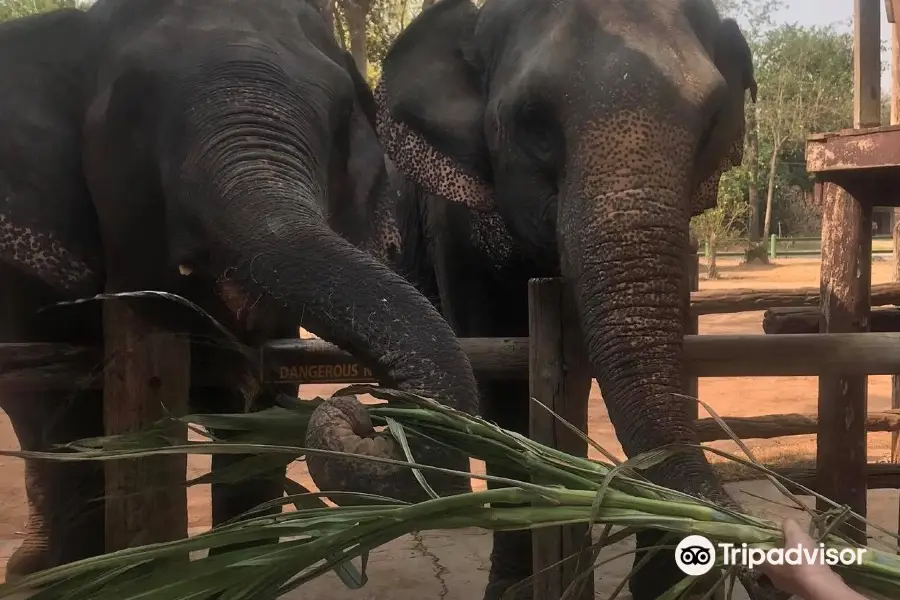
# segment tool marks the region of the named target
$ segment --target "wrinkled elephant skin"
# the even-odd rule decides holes
[[[403,244],[401,267],[438,306],[459,337],[527,336],[527,279],[563,275],[571,285],[590,358],[618,438],[629,457],[668,444],[700,444],[686,402],[677,395],[681,391],[683,318],[688,290],[684,264],[690,217],[714,206],[720,174],[741,162],[747,90],[755,102],[756,86],[749,47],[734,21],[721,18],[711,0],[487,0],[479,9],[467,0],[442,0],[418,16],[397,38],[387,54],[376,94],[379,136],[390,158],[415,189],[398,206]],[[734,506],[701,451],[682,451],[647,472],[655,482]],[[498,599],[507,588],[531,574],[530,533],[496,533],[486,600]],[[528,383],[483,383],[483,414],[505,427],[527,434]],[[653,599],[682,577],[670,553],[662,552],[632,577],[631,590],[637,600]],[[656,534],[638,536],[641,548],[656,542]]]
[[[398,252],[399,233],[393,215],[387,163],[375,132],[375,99],[347,52],[341,50],[317,8],[304,1],[157,0],[99,0],[86,11],[66,10],[0,24],[0,129],[0,277],[0,342],[100,343],[100,303],[52,311],[54,318],[34,314],[41,305],[96,293],[154,289],[180,294],[199,305],[250,346],[272,337],[293,337],[301,326],[359,356],[383,381],[472,413],[477,410],[477,389],[470,365],[450,327],[426,298],[389,267]],[[95,468],[26,463],[30,516],[25,543],[9,564],[12,578],[97,553],[103,549],[102,471]],[[3,393],[0,399],[24,448],[37,449],[102,433],[102,405],[97,392],[85,400],[66,394]],[[271,389],[259,397],[243,397],[247,368],[226,351],[210,347],[208,326],[193,350],[194,364],[213,363],[221,369],[221,385],[192,390],[193,410],[239,411],[271,401]],[[217,525],[283,492],[283,470],[233,486],[213,484],[213,522]],[[328,433],[343,423],[320,412],[310,438],[327,449],[348,440]],[[140,308],[171,327],[194,328],[178,309],[168,304]],[[396,495],[416,497],[421,486],[402,483],[403,474],[381,468],[377,474]],[[371,480],[370,463],[342,463],[341,476],[353,481]],[[425,452],[436,463],[467,471],[466,457]],[[327,460],[309,460],[312,471],[334,473]],[[236,456],[215,456],[214,472],[236,460]],[[400,458],[389,444],[383,450]]]

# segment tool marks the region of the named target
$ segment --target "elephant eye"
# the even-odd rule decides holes
[[[544,102],[523,102],[517,109],[515,117],[515,137],[518,144],[528,153],[538,160],[546,163],[553,162],[554,154],[559,150],[557,142],[559,137],[557,124],[554,118],[552,108]]]

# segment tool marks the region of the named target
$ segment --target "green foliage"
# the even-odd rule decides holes
[[[793,24],[776,25],[772,17],[786,3],[782,0],[714,0],[721,14],[737,20],[751,48],[759,91],[756,107],[756,137],[758,144],[755,153],[745,146],[744,171],[757,174],[757,202],[772,199],[767,210],[773,230],[778,222],[794,235],[815,234],[820,218],[819,209],[807,200],[812,183],[805,169],[805,142],[809,133],[835,130],[851,126],[853,88],[852,35],[831,26],[804,27]],[[723,180],[719,205],[732,203],[736,189],[725,189]],[[749,200],[749,176],[729,180],[740,182],[742,197]],[[756,163],[750,165],[746,159],[755,155]],[[724,222],[721,216],[713,221]]]
[[[387,403],[367,407],[375,426],[387,426],[384,434],[405,448],[406,461],[342,454],[418,470],[422,487],[427,489],[427,478],[445,469],[416,463],[401,439],[419,439],[462,451],[473,458],[504,466],[509,478],[479,477],[505,486],[485,491],[439,497],[413,504],[371,495],[341,493],[354,505],[326,506],[320,496],[335,498],[335,492],[312,493],[291,480],[286,480],[286,496],[260,506],[241,521],[233,521],[186,539],[130,548],[52,568],[0,586],[0,598],[29,596],[41,600],[207,600],[215,598],[242,600],[280,596],[334,569],[346,585],[357,590],[365,584],[368,553],[406,534],[418,531],[475,527],[491,530],[525,530],[573,523],[606,526],[596,543],[588,541],[589,561],[576,567],[578,575],[589,575],[600,564],[599,551],[645,529],[659,529],[672,535],[648,552],[652,554],[688,534],[704,535],[715,543],[729,542],[764,549],[783,547],[784,536],[778,523],[746,514],[648,482],[645,471],[687,448],[674,446],[655,450],[620,463],[614,459],[606,462],[570,455],[488,422],[409,393],[359,386],[336,395],[369,393]],[[300,459],[317,451],[290,445],[284,436],[289,430],[300,440],[313,408],[308,402],[293,400],[262,418],[245,415],[226,415],[232,428],[246,431],[254,441],[203,441],[173,447],[153,432],[143,441],[141,432],[92,440],[71,447],[76,453],[0,451],[4,455],[62,461],[127,459],[168,454],[254,454],[256,459]],[[896,598],[900,592],[900,560],[894,552],[867,546],[860,565],[835,565],[836,572],[861,591]],[[849,515],[865,520],[807,488],[801,490],[833,508],[820,512],[808,508],[781,483],[788,481],[754,461],[709,449],[764,474],[794,505],[807,510],[825,547],[843,549],[854,545],[834,527]],[[716,563],[709,584],[723,593],[729,578],[740,575],[736,567]],[[664,596],[681,598],[705,584],[701,578],[686,577]],[[209,423],[209,416],[196,415],[168,421],[181,425]],[[707,403],[699,401],[733,440],[740,441]],[[260,516],[260,509],[293,504],[296,510]],[[586,442],[608,456],[608,452],[579,432]],[[259,474],[260,461],[242,475]],[[873,524],[865,524],[891,537],[897,536]],[[190,551],[206,555],[185,561]],[[468,473],[448,472],[463,477],[476,477]],[[359,569],[350,562],[361,557]],[[519,587],[533,585],[528,578]]]
[[[750,172],[744,167],[738,167],[724,174],[720,181],[717,206],[691,219],[691,234],[701,245],[705,245],[710,254],[707,275],[710,279],[717,277],[715,257],[716,251],[721,247],[737,240],[746,225],[749,209],[745,194]]]
[[[82,3],[77,0],[0,0],[0,21],[23,17],[33,14],[41,13],[64,8],[78,8]]]
[[[831,131],[851,126],[853,94],[853,40],[851,34],[839,32],[832,26],[804,27],[788,24],[768,29],[754,44],[755,69],[759,90],[757,110],[759,148],[757,165],[766,201],[766,224],[774,227],[776,213],[793,221],[786,226],[795,233],[806,233],[811,223],[817,222],[816,215],[805,216],[801,210],[818,210],[808,202],[794,202],[810,187],[804,161],[806,139],[809,134],[819,131]],[[784,206],[786,197],[791,199],[791,206]]]
[[[782,145],[803,146],[807,134],[817,131],[828,131],[852,126],[853,76],[853,41],[851,33],[838,33],[833,27],[784,25],[769,31],[757,47],[755,55],[756,75],[759,86],[759,109],[760,131],[779,151]]]

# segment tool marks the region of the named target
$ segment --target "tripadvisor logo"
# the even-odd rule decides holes
[[[813,564],[833,566],[838,565],[858,565],[862,563],[862,558],[867,549],[863,548],[827,548],[820,542],[817,547],[809,548],[800,547],[763,549],[750,547],[745,543],[738,546],[732,543],[722,543],[715,545],[704,536],[693,535],[685,538],[676,546],[675,555],[676,564],[683,573],[690,576],[699,576],[707,573],[716,565],[716,555],[722,556],[722,566],[740,565],[752,569],[765,563],[777,565],[786,564],[790,565]]]

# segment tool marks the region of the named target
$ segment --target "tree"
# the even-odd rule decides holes
[[[744,195],[744,189],[748,173],[747,168],[741,167],[732,170],[724,174],[720,181],[717,206],[691,219],[691,233],[693,238],[706,245],[709,261],[707,268],[707,278],[714,279],[719,276],[716,261],[717,250],[724,245],[736,240],[740,234],[740,229],[749,212],[749,208]]]
[[[368,70],[367,41],[367,23],[369,12],[373,4],[372,0],[336,0],[334,5],[335,21],[339,21],[336,25],[339,29],[342,44],[345,48],[349,47],[350,53],[357,67],[362,74],[366,75]]]
[[[766,204],[763,237],[768,237],[771,231],[773,207],[779,163],[785,152],[804,147],[807,134],[817,131],[829,131],[851,126],[853,88],[852,35],[835,31],[833,27],[803,27],[795,25],[783,25],[766,32],[755,54],[757,80],[759,85],[758,110],[760,144],[765,146],[767,157]]]
[[[83,3],[76,0],[0,0],[0,21],[18,18],[34,14],[65,8],[75,8]]]
[[[772,17],[785,3],[781,0],[716,0],[716,4],[722,16],[733,18],[738,22],[755,59],[757,51],[766,33],[774,27],[774,21]],[[759,179],[759,154],[758,105],[748,106],[746,118],[745,131],[744,165],[747,169],[746,177],[747,183],[748,220],[747,231],[751,246],[758,245],[760,230]],[[764,251],[756,254],[765,261],[766,255]]]
[[[350,51],[359,69],[372,85],[376,82],[380,74],[380,65],[388,49],[398,35],[406,26],[423,8],[423,0],[331,0],[334,5],[334,15],[335,34],[340,45],[345,49]]]

